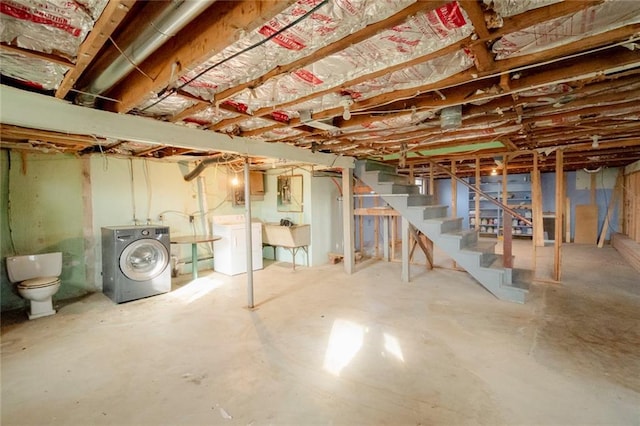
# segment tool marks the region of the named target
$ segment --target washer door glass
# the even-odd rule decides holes
[[[155,239],[142,239],[133,242],[124,249],[120,257],[120,267],[122,272],[127,278],[138,281],[145,281],[153,279],[162,273],[168,265],[169,259],[168,251],[164,245]]]

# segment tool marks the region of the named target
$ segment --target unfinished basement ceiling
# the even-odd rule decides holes
[[[564,149],[565,170],[625,166],[640,158],[640,3],[634,0],[578,1],[532,0],[462,0],[458,2],[391,0],[212,1],[1,0],[0,9],[2,16],[0,62],[3,84],[39,92],[90,108],[143,116],[175,124],[347,156],[376,159],[419,170],[431,160],[444,164],[456,159],[458,175],[472,174],[478,157],[484,173],[509,157],[509,172],[529,171],[533,153],[537,151],[542,171],[554,169],[554,150]],[[70,135],[6,125],[2,127],[2,147],[85,154],[98,152],[139,157],[204,159],[222,155],[215,151],[108,139],[95,135]]]

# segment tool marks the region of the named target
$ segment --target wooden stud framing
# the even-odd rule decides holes
[[[534,151],[533,158],[532,187],[532,206],[533,228],[533,238],[534,246],[539,247],[544,247],[544,241],[543,208],[540,171],[538,165],[538,153]]]
[[[556,150],[556,167],[555,171],[556,177],[556,185],[555,189],[556,193],[555,202],[555,229],[554,252],[554,257],[553,280],[559,282],[561,279],[561,251],[562,241],[563,211],[564,199],[563,195],[564,189],[563,154],[563,150]]]
[[[599,238],[597,245],[598,248],[602,248],[610,225],[610,217],[613,213],[613,210],[616,204],[619,197],[621,190],[624,178],[624,169],[621,168],[618,173],[615,184],[613,189],[612,194],[606,213],[605,218],[601,232]]]
[[[480,214],[480,197],[479,193],[475,193],[474,195],[475,207],[474,205],[475,211],[475,229],[479,231],[480,229],[480,223],[481,219]],[[481,181],[480,172],[480,159],[478,156],[475,161],[475,188],[480,191],[480,179]]]

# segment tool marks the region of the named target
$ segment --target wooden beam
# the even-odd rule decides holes
[[[234,42],[243,34],[257,29],[274,16],[288,7],[293,1],[270,1],[246,0],[242,1],[217,2],[169,40],[150,57],[139,66],[147,75],[154,76],[152,81],[140,73],[132,73],[121,83],[108,93],[120,102],[110,104],[108,109],[120,113],[127,112],[139,104],[151,93],[157,93],[168,85],[172,77],[179,76],[208,59]]]
[[[390,28],[403,22],[409,17],[420,12],[424,12],[435,9],[448,2],[446,1],[440,1],[420,0],[388,18],[369,25],[364,28],[349,35],[336,42],[317,50],[310,55],[285,65],[280,65],[263,75],[250,81],[219,92],[216,96],[216,101],[221,101],[229,98],[247,88],[256,87],[262,84],[271,78],[309,65],[323,58],[341,51],[352,45],[365,40],[385,29]]]
[[[490,35],[485,38],[478,39],[476,43],[483,43],[495,40],[505,35],[526,29],[534,25],[564,16],[576,13],[584,9],[604,2],[602,0],[590,1],[582,0],[580,1],[565,1],[545,6],[510,17],[504,19],[503,25],[497,29],[492,31]]]
[[[489,37],[490,33],[486,25],[484,17],[484,13],[479,3],[475,0],[461,0],[459,2],[471,20],[476,34],[481,38],[485,39]],[[486,43],[471,43],[466,46],[473,52],[477,70],[481,72],[495,68],[493,55],[489,50]]]
[[[427,267],[429,270],[433,269],[433,243],[427,237],[414,227],[411,224],[409,227],[409,231],[415,242],[410,254],[410,258],[412,258],[413,252],[416,245],[420,247],[426,257]]]
[[[96,55],[123,20],[136,2],[136,0],[114,0],[108,2],[102,13],[83,43],[81,45],[78,51],[75,67],[67,72],[55,94],[56,98],[64,98],[93,60]]]
[[[388,66],[355,78],[350,80],[342,81],[335,85],[319,91],[315,91],[311,94],[297,98],[291,101],[284,103],[261,108],[255,111],[254,116],[263,116],[279,109],[286,109],[304,102],[308,100],[313,99],[332,93],[338,92],[346,88],[387,75],[396,71],[401,70],[414,65],[422,63],[449,53],[452,53],[460,49],[460,43],[455,43],[435,51],[401,63]]]
[[[0,123],[63,133],[68,133],[152,144],[161,144],[196,150],[238,153],[247,156],[281,158],[312,164],[321,164],[333,167],[354,168],[353,158],[312,151],[280,143],[270,143],[242,137],[232,137],[213,132],[190,128],[156,120],[126,114],[117,114],[69,104],[59,99],[10,87],[5,85],[0,85],[0,97],[4,103],[13,107],[0,109]]]
[[[11,53],[13,53],[27,57],[61,65],[71,69],[75,68],[75,64],[68,59],[61,56],[46,53],[32,50],[12,45],[5,43],[0,43],[0,50]]]

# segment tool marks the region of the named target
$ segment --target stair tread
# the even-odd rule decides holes
[[[516,281],[509,285],[502,285],[502,287],[511,288],[520,290],[528,292],[529,290],[529,283]]]
[[[503,257],[504,257],[503,254],[495,254],[496,258],[493,261],[488,267],[495,269],[504,269],[503,265],[502,267]],[[515,256],[512,256],[512,259],[515,259]]]
[[[356,175],[379,194],[385,201],[426,235],[434,238],[434,242],[451,257],[458,260],[473,277],[489,291],[500,299],[523,303],[528,289],[527,280],[516,274],[516,270],[502,267],[502,255],[495,253],[495,241],[478,241],[479,230],[462,228],[463,217],[448,216],[450,207],[445,204],[438,204],[432,195],[420,194],[418,190],[419,186],[410,182],[408,176],[399,174],[396,168],[386,163],[358,160],[356,164]]]
[[[447,205],[439,204],[430,204],[432,205],[420,206],[408,206],[409,209],[417,209],[434,208],[432,209],[441,208],[448,208],[448,206]]]
[[[460,217],[453,217],[447,216],[445,217],[441,217],[425,219],[424,221],[427,222],[441,222],[454,221],[461,220],[464,218]]]
[[[493,252],[497,242],[484,241],[478,241],[473,245],[462,248],[461,251],[469,251],[476,252],[497,254]]]
[[[533,279],[533,271],[524,269],[514,268],[512,271],[512,282],[513,280],[512,286],[524,289],[528,291],[528,290]]]

